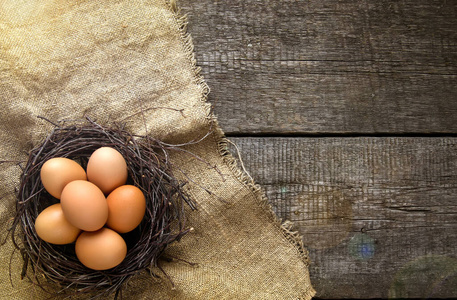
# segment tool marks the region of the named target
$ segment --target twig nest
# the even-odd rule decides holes
[[[14,245],[20,250],[24,259],[23,274],[53,294],[66,290],[76,293],[108,294],[120,291],[123,283],[130,277],[144,270],[151,272],[151,268],[157,266],[159,257],[170,243],[178,240],[189,231],[184,224],[184,205],[194,206],[182,190],[183,183],[179,182],[173,175],[168,153],[174,147],[147,136],[135,136],[120,126],[104,127],[88,119],[85,123],[62,127],[57,125],[41,144],[30,152],[29,158],[23,169],[17,196],[16,214],[11,231]],[[127,204],[123,201],[126,197],[134,200]],[[48,233],[58,227],[58,232]],[[30,262],[33,267],[26,270]],[[56,290],[55,283],[60,289]]]

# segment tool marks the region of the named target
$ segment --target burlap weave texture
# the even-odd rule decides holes
[[[211,134],[201,141],[185,148],[208,162],[204,164],[185,152],[172,152],[172,159],[195,183],[189,182],[187,190],[197,203],[198,211],[188,212],[188,222],[195,230],[181,241],[170,246],[167,253],[198,264],[194,266],[181,262],[163,263],[163,267],[176,286],[172,290],[169,281],[152,278],[146,274],[137,276],[130,281],[122,295],[128,299],[308,299],[315,295],[309,280],[307,255],[298,238],[280,224],[258,188],[243,175],[227,152],[223,134],[210,110],[210,105],[205,101],[208,88],[199,75],[192,54],[192,44],[184,29],[185,22],[166,0],[108,0],[104,1],[0,0],[0,97],[2,104],[0,123],[0,160],[26,160],[27,152],[47,134],[52,125],[36,116],[42,116],[52,120],[76,120],[89,116],[101,123],[124,122],[130,131],[141,135],[148,134],[171,143],[181,143],[200,139],[211,129]],[[9,242],[0,248],[0,299],[44,299],[46,295],[26,280],[20,280],[21,260],[17,253],[12,256],[11,283],[8,270],[13,246]],[[14,189],[18,183],[20,170],[15,163],[0,166],[1,193],[0,216],[3,236],[14,211]],[[213,194],[207,193],[202,187],[208,188]]]

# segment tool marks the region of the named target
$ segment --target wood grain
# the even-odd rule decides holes
[[[457,6],[454,1],[434,0],[369,1],[267,0],[201,1],[179,0],[179,5],[189,18],[189,31],[193,37],[197,62],[211,90],[209,97],[222,128],[237,144],[247,170],[264,189],[275,211],[281,218],[294,221],[310,250],[312,282],[320,298],[336,299],[393,298],[452,298],[457,296],[457,137],[457,83]]]
[[[447,134],[457,132],[456,114],[457,110],[457,5],[452,1],[435,0],[369,1],[266,0],[204,1],[179,0],[180,5],[189,18],[189,31],[194,39],[196,58],[211,89],[210,100],[213,104],[221,126],[228,135],[268,134],[273,135],[330,134],[390,134]]]
[[[296,228],[303,236],[310,253],[312,263],[310,269],[312,283],[322,298],[451,298],[457,296],[457,138],[232,138],[238,147],[246,170],[264,189],[277,215],[296,224]]]

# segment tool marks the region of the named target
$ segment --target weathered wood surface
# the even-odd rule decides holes
[[[457,111],[457,5],[456,1],[436,0],[369,1],[267,0],[201,1],[179,0],[178,4],[189,19],[189,31],[193,37],[197,61],[211,90],[209,98],[223,130],[238,146],[247,171],[265,190],[277,214],[282,218],[294,221],[310,251],[312,281],[320,298],[457,298]]]
[[[238,147],[246,170],[264,188],[275,211],[282,219],[294,221],[310,252],[312,282],[318,292],[317,296],[325,298],[415,298],[456,297],[457,290],[457,138],[366,138],[231,138]],[[446,261],[446,269],[441,265]]]
[[[455,1],[433,0],[374,1],[268,0],[200,1],[180,0],[181,8],[189,17],[189,30],[193,37],[197,60],[211,89],[210,100],[214,105],[221,125],[227,134],[266,133],[271,134],[346,133],[457,133],[457,88],[457,6]]]

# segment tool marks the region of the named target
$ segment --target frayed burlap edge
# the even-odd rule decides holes
[[[307,268],[310,264],[309,254],[303,243],[303,238],[298,231],[293,231],[294,223],[287,220],[283,222],[276,215],[265,193],[260,185],[256,184],[252,178],[242,169],[238,165],[237,159],[232,154],[229,150],[228,144],[233,142],[228,140],[218,123],[217,118],[213,112],[211,104],[207,101],[210,90],[201,73],[201,68],[197,66],[191,34],[187,30],[188,21],[187,16],[182,14],[180,9],[177,5],[176,0],[166,0],[167,3],[179,27],[179,31],[182,38],[184,49],[193,69],[195,82],[199,87],[201,91],[201,96],[200,100],[205,111],[208,128],[214,128],[214,139],[218,147],[218,151],[224,162],[229,168],[234,176],[244,185],[248,187],[257,200],[257,204],[261,206],[268,215],[269,219],[273,222],[280,233],[295,249],[299,257],[304,263]],[[300,299],[307,300],[315,296],[316,292],[310,284],[310,288],[304,293]]]

